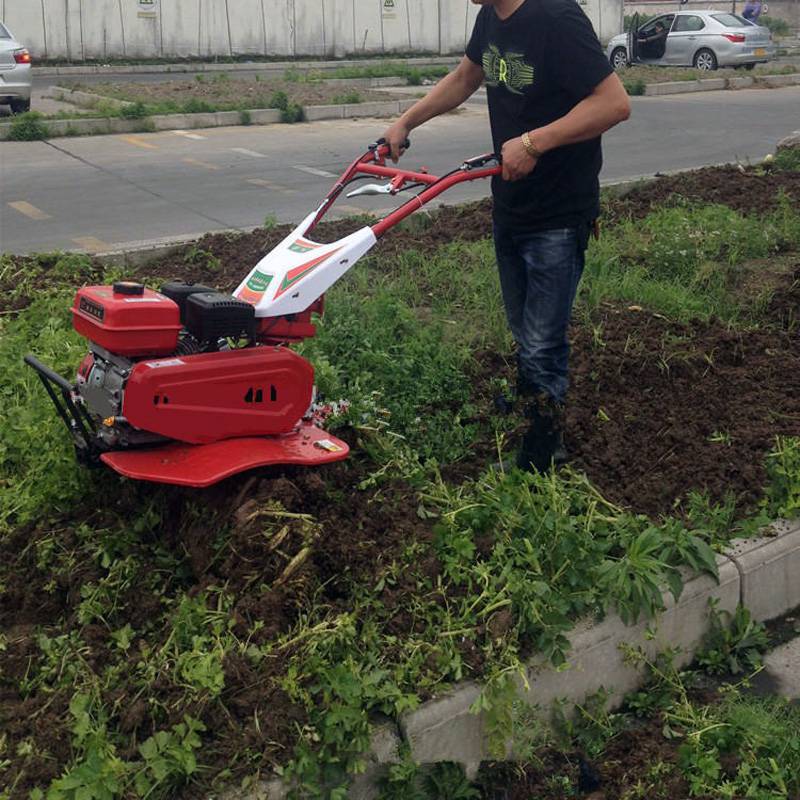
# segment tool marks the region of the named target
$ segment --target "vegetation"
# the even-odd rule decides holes
[[[35,629],[23,671],[1,679],[31,703],[42,697],[62,714],[69,746],[58,773],[32,796],[52,800],[133,796],[157,798],[266,774],[278,762],[301,796],[341,798],[351,775],[362,769],[373,714],[397,716],[456,680],[479,677],[485,687],[478,701],[499,753],[515,716],[513,685],[531,652],[561,666],[575,621],[616,611],[628,622],[652,618],[664,605],[665,592],[680,596],[685,568],[716,575],[715,553],[734,535],[751,532],[768,518],[800,513],[800,440],[785,436],[774,443],[763,500],[743,519],[733,502],[718,504],[697,493],[676,516],[655,519],[614,506],[583,474],[571,470],[539,476],[486,467],[467,480],[448,479],[447,472],[480,438],[503,438],[511,424],[507,418],[476,413],[474,352],[511,350],[489,241],[369,258],[328,295],[331,312],[301,349],[315,365],[321,394],[350,401],[331,422],[334,429],[349,428],[359,440],[354,483],[318,485],[303,512],[271,492],[229,509],[232,497],[206,501],[199,494],[121,482],[109,472],[77,469],[66,437],[34,375],[19,366],[21,355],[31,350],[61,373],[73,372],[86,350],[67,313],[74,284],[118,278],[84,256],[61,254],[0,262],[0,272],[13,276],[10,300],[33,300],[19,312],[0,316],[0,363],[4,376],[0,421],[7,434],[0,445],[0,543],[8,557],[0,566],[0,603],[19,573],[30,576],[43,600],[65,610]],[[580,302],[582,320],[606,302],[636,302],[675,320],[716,318],[740,327],[767,325],[767,297],[744,295],[750,261],[800,249],[800,213],[785,197],[774,212],[749,218],[723,206],[673,202],[612,228],[590,248]],[[800,721],[795,708],[730,689],[715,704],[692,701],[683,675],[661,662],[650,664],[653,685],[630,700],[631,715],[655,716],[681,748],[676,769],[698,798],[722,785],[730,798],[745,794],[750,779],[769,798],[800,789]],[[753,670],[764,633],[741,609],[731,619],[719,614],[700,664],[713,673]],[[383,787],[387,798],[472,798],[479,793],[452,764],[421,772],[406,760],[392,768]],[[564,714],[560,740],[600,753],[621,733],[623,721],[598,704],[576,722]],[[0,777],[41,764],[43,745],[31,735],[8,750],[0,733]],[[220,260],[198,245],[184,253],[184,264],[218,275]],[[251,725],[252,743],[228,753],[219,742],[228,726]],[[269,701],[234,718],[241,693],[255,685]],[[371,517],[383,514],[388,527],[365,531]],[[730,752],[738,757],[736,772],[723,771]],[[135,706],[142,717],[136,727],[126,713]],[[359,504],[368,509],[362,518],[346,513]],[[276,730],[280,712],[293,721]]]
[[[791,27],[787,21],[779,17],[774,17],[766,15],[759,16],[759,22],[758,24],[769,28],[773,35],[779,37],[789,36],[791,32]]]
[[[12,140],[21,141],[26,141],[41,140],[47,138],[49,134],[47,126],[43,121],[43,115],[37,112],[28,112],[15,116],[11,123],[11,126],[8,138]]]

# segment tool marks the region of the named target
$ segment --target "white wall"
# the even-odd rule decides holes
[[[462,53],[479,8],[466,0],[0,0],[0,17],[37,58],[56,58],[77,61],[86,58],[225,56],[236,54],[283,56],[342,56],[359,53],[409,52]],[[579,0],[604,41],[621,30],[622,0]]]

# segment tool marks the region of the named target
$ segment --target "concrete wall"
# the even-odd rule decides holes
[[[800,0],[767,0],[769,16],[786,20],[795,31],[800,30]],[[624,14],[642,13],[650,15],[674,11],[679,5],[675,2],[660,2],[656,0],[644,0],[640,2],[624,2]],[[744,7],[744,0],[690,0],[687,4],[679,7],[683,9],[695,8],[728,11],[735,9],[740,14]]]
[[[479,8],[466,0],[0,0],[0,17],[37,58],[80,60],[85,59],[251,55],[290,56],[341,56],[360,53],[423,52],[462,53]],[[621,30],[622,0],[578,0],[592,21],[603,41]]]

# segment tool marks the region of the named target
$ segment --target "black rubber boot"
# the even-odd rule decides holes
[[[566,462],[567,456],[563,438],[564,418],[564,405],[555,402],[545,393],[539,393],[531,401],[524,412],[530,421],[529,427],[523,437],[522,443],[516,459],[516,466],[521,469],[533,472],[546,472],[552,466],[558,466]]]

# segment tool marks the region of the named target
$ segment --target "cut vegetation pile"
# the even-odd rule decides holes
[[[108,472],[80,470],[36,377],[20,365],[31,351],[65,374],[74,371],[85,350],[66,313],[76,284],[120,277],[87,257],[60,254],[0,260],[2,398],[0,468],[0,787],[8,797],[200,797],[204,791],[282,770],[309,797],[327,797],[358,768],[375,713],[395,717],[463,677],[484,680],[483,706],[500,739],[511,712],[511,679],[528,654],[542,654],[558,665],[568,658],[566,634],[579,618],[618,611],[627,621],[656,613],[664,585],[679,593],[683,566],[715,573],[714,549],[774,518],[800,512],[800,220],[797,173],[719,168],[666,179],[607,202],[606,231],[590,250],[573,333],[574,375],[569,414],[572,469],[545,478],[492,471],[497,452],[513,443],[521,417],[496,415],[493,399],[513,382],[513,355],[500,301],[485,203],[411,218],[332,291],[316,338],[303,344],[325,398],[351,402],[333,428],[354,447],[350,461],[319,470],[264,469],[201,492],[127,482]],[[573,796],[583,768],[575,748],[621,793],[631,790],[653,764],[641,758],[625,771],[617,766],[638,740],[665,765],[646,780],[703,798],[711,781],[700,716],[689,718],[679,690],[661,670],[664,704],[647,706],[634,733],[595,713],[605,733],[592,749],[584,731],[568,727],[560,744],[542,738],[523,777],[495,767],[473,787],[447,766],[422,779],[407,762],[391,771],[384,797],[419,798]],[[228,291],[288,231],[280,226],[241,236],[210,236],[168,258],[126,274],[158,286],[163,278],[197,279]],[[721,766],[733,782],[755,746],[744,736],[715,751],[738,753]],[[673,726],[677,741],[696,751],[663,751],[663,715],[682,713]],[[331,238],[358,224],[350,219],[322,229]],[[740,712],[715,700],[708,719]],[[797,776],[786,775],[787,791],[800,792]]]

